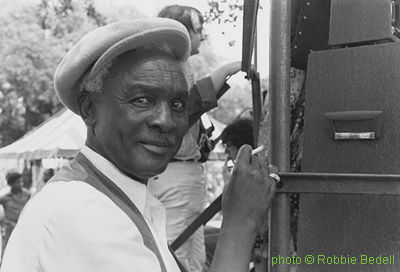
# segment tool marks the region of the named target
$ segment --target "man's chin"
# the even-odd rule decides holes
[[[196,55],[200,53],[201,52],[197,49],[198,50],[192,50],[190,54],[191,56]]]
[[[149,165],[149,170],[150,168],[149,174],[150,172],[150,177],[152,177],[160,174],[165,171],[170,161],[170,160],[165,161],[167,162],[163,161],[159,161],[156,163]]]
[[[131,163],[133,163],[129,169],[135,169],[138,173],[135,174],[148,178],[158,175],[163,172],[164,172],[174,155],[176,154],[177,150],[174,152],[168,152],[164,154],[157,154],[150,150],[150,151],[144,148],[142,152],[136,152],[132,157]],[[142,158],[139,161],[138,158]]]

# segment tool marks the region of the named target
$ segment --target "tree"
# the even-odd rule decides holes
[[[243,11],[243,0],[208,0],[209,10],[204,14],[205,20],[208,23],[212,22],[223,23],[231,23],[235,28],[242,17]]]
[[[62,107],[54,92],[53,83],[53,75],[56,67],[67,50],[81,37],[83,33],[95,27],[97,21],[92,18],[88,17],[85,7],[66,1],[60,1],[63,5],[58,6],[44,5],[46,1],[42,1],[40,6],[36,9],[29,6],[16,8],[8,14],[0,18],[0,57],[2,61],[0,65],[0,147],[11,143],[42,122]]]

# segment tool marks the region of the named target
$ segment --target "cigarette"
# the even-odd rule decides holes
[[[255,155],[259,153],[264,150],[264,145],[262,145],[252,150],[251,155]]]

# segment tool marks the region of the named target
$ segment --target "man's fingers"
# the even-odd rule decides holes
[[[236,165],[247,165],[250,163],[252,147],[250,145],[244,144],[246,145],[242,145],[239,150],[238,153],[236,160]]]
[[[273,173],[277,174],[278,172],[278,168],[275,166],[271,164],[269,166],[268,164],[268,169],[269,173]]]

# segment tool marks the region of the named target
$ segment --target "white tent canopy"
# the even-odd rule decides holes
[[[67,109],[63,109],[36,128],[29,132],[21,138],[13,143],[0,149],[0,159],[13,159],[38,160],[52,158],[70,158],[77,154],[84,144],[86,137],[86,128],[84,123],[80,117]],[[214,125],[215,129],[212,139],[220,135],[225,125],[210,116],[208,116]],[[220,153],[222,152],[221,147],[217,146],[214,152]]]
[[[19,159],[32,160],[50,158],[65,158],[72,157],[79,152],[85,141],[86,137],[86,128],[84,123],[80,117],[67,109],[63,109],[36,128],[29,132],[21,138],[13,143],[0,149],[0,158],[11,159]]]

